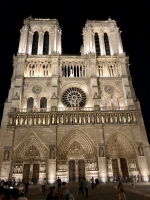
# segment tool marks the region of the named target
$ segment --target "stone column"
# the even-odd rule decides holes
[[[118,46],[118,50],[119,54],[122,54],[123,52],[123,47],[121,38],[120,33],[122,32],[119,31],[119,27],[117,31],[117,36]]]
[[[27,46],[27,52],[30,56],[32,52],[32,48],[33,36],[34,33],[31,31],[29,31],[28,41]]]
[[[43,47],[44,33],[43,32],[39,32],[39,36],[38,45],[38,55],[42,55],[43,53]]]
[[[106,157],[98,157],[98,161],[99,171],[99,176],[100,182],[106,182],[107,180],[107,170]]]
[[[33,164],[30,164],[30,168],[29,177],[29,181],[31,181],[33,177]]]
[[[18,53],[26,53],[27,38],[28,36],[28,26],[26,25],[24,25],[21,30],[20,32],[21,34],[20,35],[20,39]]]
[[[48,159],[47,162],[47,170],[48,178],[47,176],[48,180],[48,183],[55,183],[56,181],[56,159]]]
[[[100,49],[101,53],[101,55],[106,55],[105,49],[104,38],[104,34],[103,33],[99,33]]]
[[[54,31],[54,52],[57,52],[57,26],[55,26]]]
[[[139,165],[140,175],[142,175],[142,179],[144,179],[141,181],[148,181],[148,177],[149,175],[147,163],[146,158],[145,156],[138,156],[138,161]]]

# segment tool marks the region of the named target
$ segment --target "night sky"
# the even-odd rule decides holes
[[[82,0],[78,1],[74,0],[61,1],[57,0],[38,0],[34,1],[30,0],[22,1],[24,0],[0,0],[0,89],[0,119],[2,115],[4,103],[8,95],[8,91],[10,87],[10,81],[12,74],[13,67],[12,66],[12,55],[17,53],[20,33],[19,31],[23,24],[23,19],[31,15],[34,18],[57,18],[62,29],[62,49],[63,53],[75,54],[79,54],[80,48],[82,44],[82,31],[87,19],[92,20],[107,20],[109,17],[117,22],[118,26],[122,32],[121,34],[124,50],[130,59],[130,70],[134,88],[136,93],[136,95],[140,102],[143,115],[148,136],[150,142],[150,124],[149,120],[150,112],[150,93],[149,95],[150,87],[149,81],[150,67],[150,18],[148,0],[138,1],[133,0],[121,1],[110,0],[104,1],[99,0],[86,1]]]

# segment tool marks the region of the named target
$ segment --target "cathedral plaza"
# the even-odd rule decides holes
[[[119,29],[115,21],[111,19],[104,21],[86,21],[85,26],[81,31],[83,35],[83,44],[80,50],[80,55],[67,55],[62,53],[61,38],[62,32],[57,19],[42,19],[29,17],[24,20],[20,33],[19,47],[17,54],[13,56],[13,73],[11,79],[11,84],[6,102],[4,104],[4,108],[0,132],[0,179],[13,179],[17,181],[23,180],[29,182],[37,183],[45,178],[48,184],[54,184],[59,176],[62,181],[71,182],[78,182],[79,178],[85,178],[89,181],[92,177],[97,178],[103,183],[117,181],[126,179],[129,180],[136,176],[140,182],[148,182],[150,173],[150,150],[139,102],[135,94],[129,68],[129,59],[124,51]]]

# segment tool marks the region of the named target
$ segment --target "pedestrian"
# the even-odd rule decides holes
[[[84,181],[84,185],[86,196],[87,198],[88,196],[88,180],[87,182],[86,177]]]
[[[66,200],[65,196],[66,197],[69,193],[69,189],[67,188],[66,187],[66,182],[62,182],[62,187],[60,191],[59,192],[59,200]]]
[[[61,179],[58,177],[57,181],[58,191],[58,193],[61,189]]]
[[[50,191],[50,192],[47,197],[46,200],[58,200],[58,194],[56,192],[56,187],[53,186]]]
[[[79,197],[82,192],[83,197],[84,195],[84,181],[85,180],[81,179],[79,181]]]
[[[94,178],[92,176],[91,181],[92,185],[92,189],[94,189]]]
[[[45,194],[45,189],[46,181],[44,177],[44,180],[42,182],[42,194]]]
[[[101,188],[99,186],[99,179],[97,179],[99,178],[95,179],[96,187],[97,189]]]
[[[121,182],[118,184],[117,190],[119,198],[119,200],[126,200],[125,193],[125,191]]]

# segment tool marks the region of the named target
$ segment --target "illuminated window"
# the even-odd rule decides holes
[[[32,50],[32,55],[37,55],[38,47],[38,41],[39,35],[37,31],[35,32],[34,33],[33,37]]]
[[[43,55],[48,55],[49,51],[49,33],[46,31],[44,35],[43,49]]]
[[[47,108],[47,98],[43,97],[40,99],[40,108]]]
[[[101,55],[100,50],[100,44],[99,37],[97,33],[95,33],[95,47],[96,53],[98,56]]]
[[[110,55],[110,50],[109,41],[107,33],[104,34],[104,39],[105,47],[106,55]]]
[[[31,96],[27,101],[27,108],[33,108],[34,100]]]

